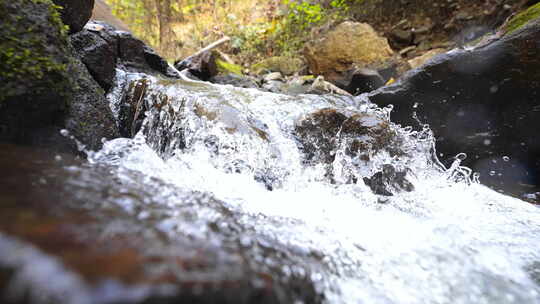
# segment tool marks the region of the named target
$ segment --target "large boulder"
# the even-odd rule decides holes
[[[394,54],[388,43],[386,38],[380,37],[370,25],[365,23],[350,22],[348,21],[342,23],[327,33],[323,34],[321,38],[307,44],[304,49],[304,54],[311,72],[317,75],[323,75],[327,81],[334,82],[342,78],[342,73],[349,71],[352,68],[368,68],[376,70],[383,70],[391,68],[397,64]]]
[[[89,20],[91,18],[94,5],[94,0],[53,0],[54,3],[62,7],[61,12],[61,16],[63,23],[69,26],[71,34],[80,31]]]
[[[0,1],[0,12],[3,17],[0,28],[1,35],[5,38],[0,43],[0,59],[3,63],[0,72],[2,80],[0,86],[0,141],[51,147],[63,151],[77,151],[74,142],[60,135],[60,130],[66,128],[74,136],[86,144],[87,148],[96,149],[101,146],[101,138],[115,138],[118,134],[103,92],[89,75],[85,67],[73,56],[69,46],[67,34],[56,7],[49,1]]]
[[[464,151],[468,156],[463,163],[480,173],[480,181],[498,190],[519,195],[540,190],[540,138],[537,133],[540,128],[540,18],[527,25],[499,39],[487,40],[473,50],[455,50],[435,58],[426,65],[407,74],[400,82],[372,93],[370,97],[371,101],[381,106],[393,105],[392,120],[405,126],[411,126],[421,129],[423,124],[429,124],[437,139],[437,154],[447,164],[453,161],[456,154]]]

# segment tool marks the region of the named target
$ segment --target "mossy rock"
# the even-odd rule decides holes
[[[66,96],[69,89],[73,84],[67,72],[69,61],[67,39],[67,28],[61,21],[57,6],[48,0],[26,0],[18,1],[0,0],[0,14],[2,18],[0,29],[0,34],[2,38],[0,42],[0,77],[2,81],[0,93],[0,104],[4,103],[9,99],[30,93],[37,96],[55,94],[60,99]]]
[[[242,70],[242,66],[230,63],[228,63],[222,60],[218,59],[216,59],[216,63],[219,73],[224,74],[235,74],[240,76],[243,75]]]
[[[506,33],[509,34],[519,29],[525,25],[529,23],[529,21],[540,18],[540,3],[537,3],[529,8],[513,17],[506,25]]]
[[[292,57],[284,56],[274,56],[276,57],[271,57],[258,62],[256,64],[252,65],[251,70],[256,74],[261,74],[267,72],[279,72],[285,75],[291,75],[301,70],[304,64],[304,63],[301,59]]]
[[[111,138],[116,137],[118,133],[104,94],[83,64],[74,55],[68,40],[67,32],[68,28],[62,23],[58,7],[49,0],[20,0],[14,1],[0,0],[0,33],[2,37],[0,44],[0,123],[0,141],[35,146],[42,146],[65,152],[76,152],[74,143],[60,135],[60,129],[66,129],[89,148],[96,149],[100,147],[102,137]]]

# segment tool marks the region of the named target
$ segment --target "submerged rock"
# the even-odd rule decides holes
[[[80,31],[89,20],[91,18],[94,5],[94,0],[53,0],[54,3],[62,7],[61,12],[62,22],[70,27],[70,33],[75,33]]]
[[[406,170],[399,171],[392,165],[387,164],[383,166],[382,170],[376,173],[372,176],[363,178],[364,183],[371,188],[375,194],[386,196],[393,196],[395,192],[404,191],[410,192],[414,190],[413,184],[406,178],[407,172]]]
[[[429,124],[437,139],[437,150],[441,159],[448,165],[458,153],[463,152],[469,156],[463,163],[481,174],[479,181],[497,190],[520,195],[537,191],[540,187],[540,140],[536,131],[540,129],[540,19],[536,19],[527,26],[499,39],[470,50],[455,50],[435,58],[426,65],[407,74],[399,83],[380,89],[370,95],[371,101],[382,106],[393,104],[392,120],[405,126],[411,126],[421,129],[423,124]]]
[[[304,153],[305,161],[308,165],[324,164],[327,171],[326,175],[334,182],[334,166],[339,154],[341,158],[355,159],[349,163],[352,167],[346,168],[341,174],[346,178],[342,181],[356,183],[358,179],[371,170],[365,170],[373,160],[373,156],[381,152],[387,153],[391,156],[405,155],[400,137],[390,126],[389,122],[383,118],[373,113],[349,114],[330,108],[325,108],[309,114],[297,123],[295,127],[295,133],[300,145],[300,150]],[[397,191],[411,191],[415,188],[406,178],[406,170],[396,171],[392,165],[383,165],[382,171],[370,177],[364,177],[364,181],[376,194],[385,195],[391,195]]]
[[[243,213],[206,194],[187,191],[181,194],[177,189],[157,181],[151,181],[136,172],[123,171],[120,179],[113,168],[82,165],[64,155],[62,161],[54,160],[53,156],[42,151],[0,145],[0,166],[4,173],[0,177],[2,209],[0,213],[0,302],[7,303],[48,303],[289,303],[321,303],[324,297],[315,290],[313,271],[323,265],[307,250],[299,250],[293,244],[285,245],[257,232],[253,227],[268,219]]]
[[[260,88],[256,80],[248,76],[239,75],[231,73],[222,75],[224,74],[217,75],[213,77],[208,81],[218,84],[231,85],[235,87],[248,88]]]

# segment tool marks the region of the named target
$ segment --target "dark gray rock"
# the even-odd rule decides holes
[[[334,83],[339,87],[354,95],[357,95],[363,93],[370,92],[383,86],[384,86],[385,82],[382,76],[377,71],[363,68],[354,69],[347,72],[344,77]]]
[[[207,51],[195,56],[191,56],[182,60],[179,60],[174,63],[174,67],[179,71],[186,70],[186,69],[192,74],[203,81],[207,81],[218,74],[218,68],[216,62],[216,55],[211,51]]]
[[[370,95],[371,101],[381,106],[394,105],[391,117],[394,122],[420,129],[423,124],[429,124],[437,139],[437,154],[446,165],[453,161],[456,154],[463,152],[469,156],[463,163],[481,174],[479,181],[495,189],[518,195],[537,191],[540,187],[540,138],[537,133],[540,128],[540,20],[536,20],[524,28],[499,39],[480,46],[472,50],[456,50],[436,58],[422,68],[411,71],[399,82],[394,85],[380,89]]]
[[[152,49],[146,45],[140,40],[134,37],[129,32],[118,31],[113,27],[103,22],[96,21],[92,21],[81,31],[70,36],[70,41],[76,53],[88,69],[94,78],[107,93],[112,86],[117,68],[132,72],[139,72],[156,75],[159,74],[170,77],[178,77],[178,74],[169,66],[167,62]]]
[[[108,91],[113,85],[116,72],[117,54],[118,51],[116,37],[109,35],[104,38],[100,33],[85,29],[77,33],[70,36],[70,42],[83,63],[85,64],[91,74],[104,90]]]
[[[70,27],[70,33],[75,33],[81,30],[91,17],[94,6],[94,0],[53,0],[54,3],[62,7],[61,14],[62,19],[63,23]]]
[[[64,120],[63,125],[70,133],[73,136],[88,148],[94,150],[101,148],[102,144],[102,139],[112,139],[120,136],[119,131],[105,95],[104,91],[92,77],[84,65],[80,62],[75,62],[73,69],[77,80],[77,85],[70,103]]]

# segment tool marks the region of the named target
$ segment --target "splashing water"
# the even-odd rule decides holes
[[[175,186],[180,191],[197,191],[210,194],[245,216],[238,219],[273,242],[320,253],[325,269],[312,271],[311,278],[328,303],[540,303],[540,291],[537,280],[528,269],[540,260],[540,209],[513,198],[495,192],[479,184],[468,168],[459,165],[464,155],[457,156],[454,164],[446,170],[436,159],[433,139],[428,128],[418,132],[390,124],[404,154],[394,155],[387,150],[373,151],[367,162],[345,152],[346,147],[338,144],[330,168],[333,178],[329,178],[325,164],[306,163],[295,132],[295,125],[309,114],[321,109],[332,108],[348,114],[368,113],[388,121],[391,109],[379,109],[368,102],[348,97],[303,95],[294,97],[184,80],[171,81],[133,74],[121,74],[123,89],[116,88],[109,97],[116,117],[121,117],[120,100],[133,93],[136,86],[129,87],[125,84],[145,81],[145,91],[137,101],[145,110],[146,118],[133,139],[117,139],[106,142],[102,151],[88,152],[89,163],[116,167],[120,178],[123,172],[136,171]],[[406,170],[414,191],[398,191],[386,197],[374,194],[361,178],[372,175],[388,164]],[[285,273],[295,271],[295,265],[282,265]],[[249,221],[254,217],[263,217],[255,224]],[[139,212],[147,214],[153,212],[150,208]],[[174,234],[175,225],[170,225],[169,232]],[[182,205],[179,201],[163,203]]]

